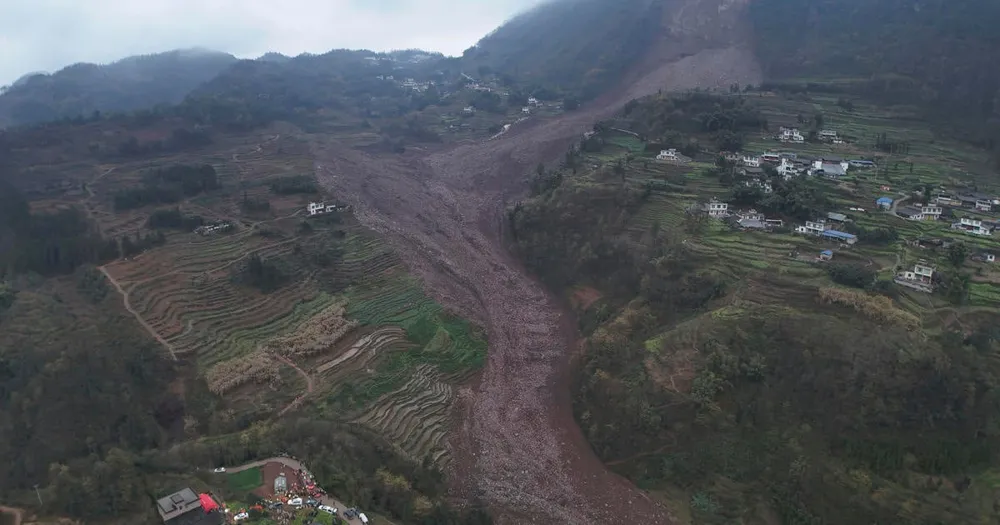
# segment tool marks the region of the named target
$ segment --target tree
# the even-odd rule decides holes
[[[951,263],[951,264],[957,268],[961,267],[968,256],[969,250],[965,244],[961,242],[955,242],[949,246],[947,254],[948,259]]]

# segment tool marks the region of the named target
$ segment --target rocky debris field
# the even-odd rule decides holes
[[[354,206],[355,213],[364,224],[385,235],[438,301],[488,329],[489,347],[488,363],[478,383],[458,392],[459,423],[451,438],[454,457],[451,478],[457,496],[483,498],[495,511],[498,523],[672,523],[668,512],[627,481],[606,469],[593,453],[573,419],[568,390],[568,368],[571,345],[577,338],[574,322],[545,288],[535,281],[503,247],[501,240],[504,207],[517,197],[524,186],[524,176],[539,162],[553,162],[597,120],[611,115],[629,99],[661,90],[727,86],[733,82],[758,82],[759,70],[742,48],[713,49],[671,60],[632,78],[640,79],[577,111],[549,119],[527,119],[497,139],[431,151],[410,152],[399,156],[374,156],[327,141],[313,144],[317,173],[322,184]]]

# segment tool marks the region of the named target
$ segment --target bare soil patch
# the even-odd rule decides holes
[[[571,297],[571,303],[574,309],[581,310],[586,310],[596,302],[602,298],[602,294],[597,290],[591,287],[577,287],[574,291]]]

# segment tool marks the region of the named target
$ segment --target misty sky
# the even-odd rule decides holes
[[[0,0],[0,85],[9,84],[27,72],[53,71],[76,62],[106,63],[127,56],[190,47],[205,47],[228,52],[243,58],[253,58],[270,50],[294,56],[303,52],[321,53],[334,48],[361,48],[384,50],[418,47],[456,55],[511,16],[537,3],[541,0]]]

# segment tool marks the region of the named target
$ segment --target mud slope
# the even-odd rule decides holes
[[[452,479],[458,495],[482,497],[497,513],[499,523],[672,523],[668,513],[625,480],[608,471],[593,454],[573,421],[566,379],[569,349],[576,336],[572,321],[550,294],[520,267],[500,244],[502,207],[522,190],[522,176],[536,163],[554,160],[598,119],[616,111],[630,98],[665,90],[727,86],[734,82],[759,82],[759,69],[733,27],[724,27],[741,6],[725,0],[686,0],[672,3],[664,22],[664,38],[618,89],[577,112],[553,119],[523,122],[499,140],[459,146],[431,154],[411,153],[395,157],[375,157],[328,142],[314,143],[317,171],[323,184],[352,203],[361,221],[386,235],[425,283],[429,292],[461,314],[489,328],[489,360],[479,384],[459,394],[461,422],[452,439],[456,461]]]

